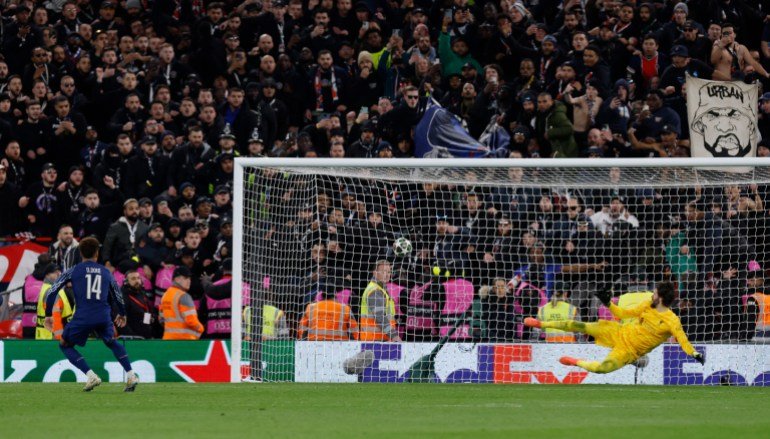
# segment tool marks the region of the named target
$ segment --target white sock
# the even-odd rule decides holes
[[[90,378],[93,377],[97,377],[97,376],[93,370],[89,370],[86,375],[88,375],[86,376]]]
[[[127,374],[128,378],[132,378],[135,377],[135,373],[132,369],[131,371],[128,371]]]

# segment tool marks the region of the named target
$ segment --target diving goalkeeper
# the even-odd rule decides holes
[[[657,285],[651,301],[629,309],[621,308],[611,302],[612,293],[608,289],[598,293],[597,297],[609,308],[613,315],[619,318],[637,318],[633,322],[622,325],[618,322],[605,320],[589,323],[578,322],[570,320],[564,321],[542,322],[534,318],[527,318],[523,321],[526,326],[540,328],[551,328],[566,331],[585,333],[595,338],[596,344],[613,349],[602,362],[581,360],[571,357],[561,357],[559,361],[564,365],[577,366],[594,373],[607,373],[612,372],[634,362],[642,356],[650,352],[673,335],[684,351],[700,363],[704,365],[704,357],[694,349],[683,330],[679,319],[675,313],[669,308],[675,299],[674,285],[670,282],[662,282]]]

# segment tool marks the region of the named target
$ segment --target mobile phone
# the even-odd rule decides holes
[[[360,112],[362,114],[368,114],[369,112],[369,108],[364,106],[365,107],[361,107]]]
[[[368,30],[369,26],[369,22],[368,21],[364,21],[363,23],[362,21],[362,27],[364,30]]]
[[[400,36],[401,32],[401,30],[399,29],[394,29],[392,32],[392,36]]]
[[[447,19],[452,19],[452,10],[450,9],[446,9],[444,13],[444,18]]]

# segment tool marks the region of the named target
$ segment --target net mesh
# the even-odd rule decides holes
[[[768,315],[764,300],[764,276],[768,261],[766,238],[770,168],[711,169],[677,168],[533,168],[480,166],[471,168],[349,167],[243,167],[243,221],[241,274],[249,287],[243,311],[243,375],[264,380],[329,381],[402,381],[406,380],[500,382],[639,382],[660,384],[735,383],[763,384],[770,366],[765,346]],[[686,356],[673,338],[637,363],[600,379],[557,362],[562,355],[602,361],[608,350],[594,345],[594,337],[576,332],[533,329],[522,324],[527,316],[546,321],[617,321],[619,325],[635,324],[634,319],[618,320],[594,295],[611,290],[614,302],[625,309],[649,300],[657,284],[673,282],[677,298],[672,307],[689,339],[708,359],[703,371]]]

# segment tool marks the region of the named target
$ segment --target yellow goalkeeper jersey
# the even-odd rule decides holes
[[[686,354],[692,355],[695,351],[682,328],[681,323],[677,315],[669,309],[664,312],[660,312],[653,308],[651,301],[646,301],[635,307],[631,308],[621,308],[614,304],[609,307],[612,314],[621,319],[635,317],[639,320],[621,326],[617,338],[629,350],[639,356],[645,355],[664,342],[673,335]]]

